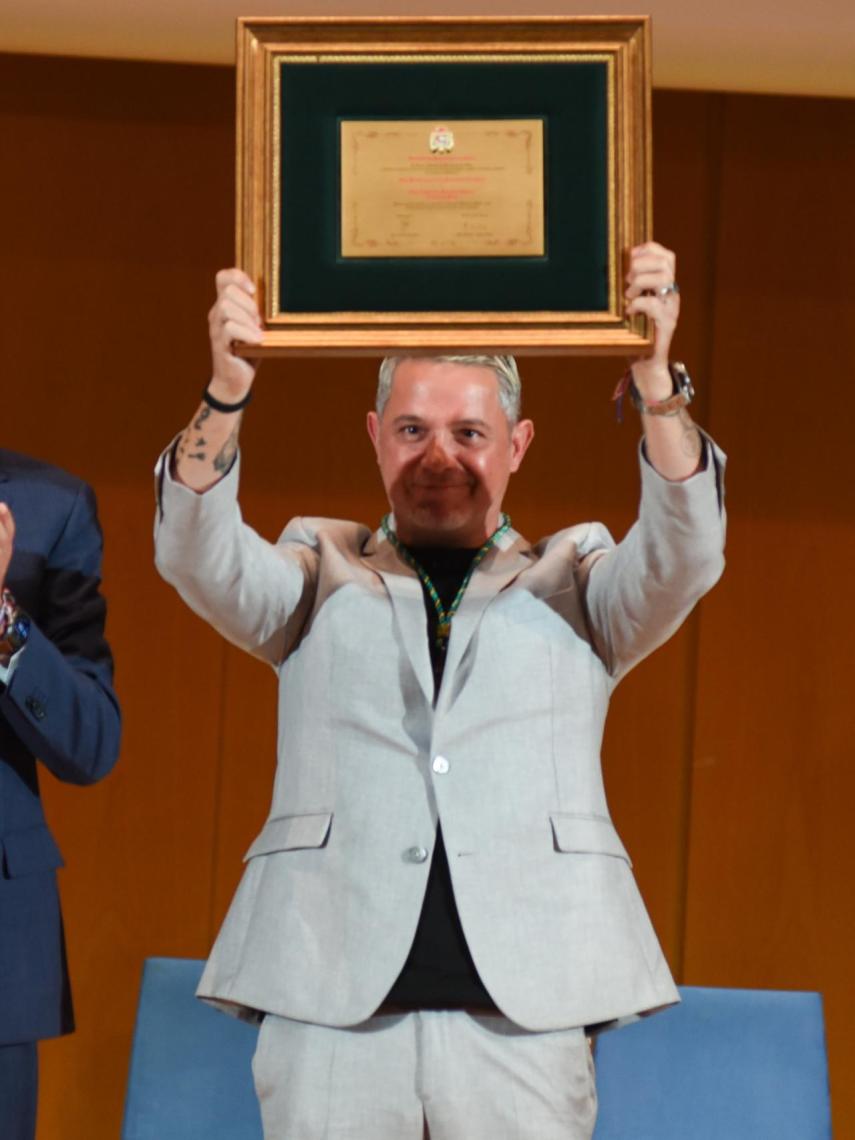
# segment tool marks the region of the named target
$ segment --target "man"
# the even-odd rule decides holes
[[[619,676],[671,634],[722,569],[721,456],[688,419],[686,383],[676,395],[667,355],[679,308],[673,255],[652,242],[632,252],[627,288],[629,312],[646,312],[656,326],[654,351],[632,369],[645,434],[640,520],[617,548],[599,524],[575,526],[531,547],[500,511],[505,489],[532,441],[533,425],[519,416],[519,380],[511,357],[408,358],[385,360],[368,429],[392,511],[375,533],[353,522],[298,518],[272,546],[242,523],[236,500],[238,426],[253,383],[254,365],[231,354],[231,342],[259,343],[260,328],[251,282],[236,269],[218,274],[218,299],[209,315],[214,373],[197,415],[160,467],[157,563],[193,608],[233,641],[271,663],[280,673],[279,766],[269,820],[247,854],[247,869],[201,982],[199,995],[242,1016],[265,1017],[253,1066],[267,1140],[410,1140],[590,1138],[597,1099],[584,1028],[639,1015],[678,998],[607,811],[598,753],[608,698]]]
[[[105,603],[99,591],[102,543],[93,494],[87,486],[61,470],[13,452],[0,450],[0,795],[0,1132],[4,1140],[32,1140],[35,1134],[37,1090],[37,1040],[72,1032],[73,1018],[56,876],[63,860],[46,823],[39,793],[37,758],[58,780],[87,785],[103,777],[117,760],[121,717],[112,685],[112,658],[104,637]]]

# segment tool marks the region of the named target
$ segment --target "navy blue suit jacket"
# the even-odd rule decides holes
[[[33,620],[29,637],[7,686],[0,684],[0,1044],[31,1041],[72,1031],[73,1020],[56,876],[63,860],[46,822],[40,797],[37,759],[60,780],[84,785],[102,778],[116,762],[120,737],[120,715],[112,684],[112,658],[104,637],[105,603],[100,591],[102,542],[93,493],[83,482],[54,467],[0,448],[0,499],[10,506],[16,525],[14,553],[5,583]]]

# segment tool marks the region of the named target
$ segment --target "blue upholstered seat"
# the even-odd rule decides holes
[[[828,1140],[831,1132],[821,1000],[817,994],[682,987],[683,1005],[626,1028],[601,1035],[597,1049],[600,1115],[594,1140]],[[145,965],[131,1065],[122,1140],[262,1140],[260,1120],[253,1090],[250,1065],[257,1032],[254,1028],[208,1008],[193,997],[203,963],[192,960],[152,958]]]
[[[680,987],[682,1004],[622,1029],[602,1034],[596,1047],[600,1112],[594,1140],[827,1140],[832,1137],[821,997],[815,993]]]

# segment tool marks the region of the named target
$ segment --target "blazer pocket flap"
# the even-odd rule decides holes
[[[631,867],[631,861],[627,852],[620,839],[612,822],[604,817],[568,814],[550,815],[555,850],[564,853],[579,853],[602,854],[623,858]]]
[[[11,832],[3,836],[0,845],[2,853],[2,873],[4,877],[15,878],[29,874],[49,872],[63,866],[64,862],[56,842],[45,823],[33,827]]]
[[[320,813],[278,817],[268,820],[261,832],[244,856],[244,862],[261,855],[304,848],[320,848],[326,844],[332,821],[332,813]]]

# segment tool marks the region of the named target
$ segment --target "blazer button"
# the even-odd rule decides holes
[[[42,702],[34,696],[28,696],[25,701],[25,705],[36,720],[43,720],[46,715],[46,711]]]
[[[412,863],[422,863],[426,861],[429,853],[426,848],[419,846],[414,846],[407,849],[404,854],[405,860]]]
[[[434,772],[440,774],[444,774],[448,772],[450,766],[448,760],[443,756],[439,755],[433,760],[432,767]]]

